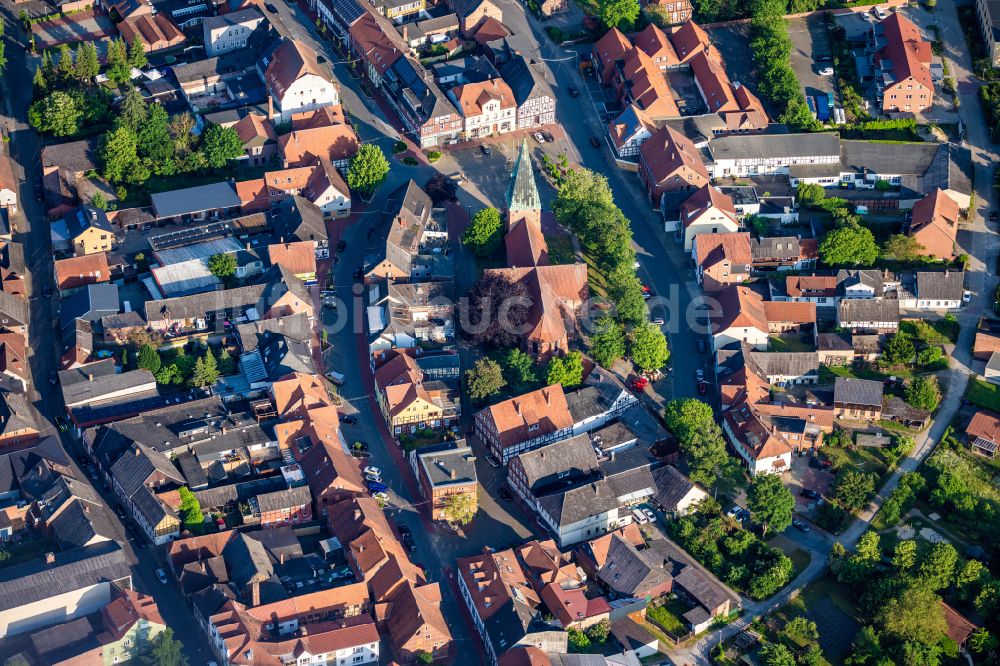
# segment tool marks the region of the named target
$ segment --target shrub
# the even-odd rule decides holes
[[[407,156],[402,159],[402,163],[410,166],[414,166],[418,164],[417,159],[411,156]]]
[[[407,151],[407,147],[406,143],[402,141],[396,141],[393,147],[393,152],[394,154]]]
[[[430,151],[427,156],[429,163],[433,163],[437,161],[442,157],[442,153],[439,151]]]

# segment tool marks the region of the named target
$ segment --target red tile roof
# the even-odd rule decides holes
[[[319,65],[316,52],[309,46],[296,40],[286,39],[275,49],[265,72],[265,82],[270,90],[279,98],[283,97],[285,91],[297,80],[307,75],[314,75],[324,79],[328,78]]]
[[[688,167],[706,180],[710,177],[699,152],[692,141],[669,126],[664,126],[643,143],[640,149],[642,160],[649,170],[655,183],[660,183],[682,167]]]
[[[293,131],[278,138],[278,146],[288,167],[302,166],[314,164],[317,159],[324,158],[334,162],[350,159],[358,150],[358,140],[353,128],[345,124],[336,124]]]
[[[960,213],[959,204],[941,189],[937,188],[915,203],[911,212],[910,233],[924,248],[921,254],[947,259],[953,258]]]
[[[696,263],[704,268],[714,265],[723,260],[729,261],[731,265],[749,265],[752,261],[752,257],[750,245],[750,234],[745,232],[736,232],[734,233],[704,234],[697,235],[694,242],[696,249]]]
[[[766,318],[768,322],[777,322],[803,324],[816,322],[816,304],[811,302],[784,302],[768,301],[763,304]]]
[[[685,227],[689,226],[704,213],[711,209],[717,210],[725,214],[738,227],[738,221],[733,200],[730,196],[723,193],[711,185],[706,184],[684,201],[680,208],[681,220]]]
[[[77,288],[92,284],[110,282],[110,270],[106,253],[101,252],[96,254],[82,255],[54,261],[54,269],[57,289],[62,290]]]
[[[493,405],[485,410],[493,423],[502,447],[512,446],[520,442],[571,427],[574,423],[561,384],[555,384]]]
[[[923,85],[933,94],[933,82],[929,67],[932,59],[931,44],[923,39],[919,30],[915,24],[898,12],[879,23],[887,44],[876,54],[876,58],[890,60],[893,66],[893,75],[897,83],[911,77]]]

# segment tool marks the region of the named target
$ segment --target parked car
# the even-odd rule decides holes
[[[58,372],[54,370],[50,371],[48,376],[50,384],[54,385],[58,384]]]
[[[801,492],[801,496],[811,499],[818,499],[822,496],[816,491],[808,488],[804,488]]]
[[[663,317],[655,317],[651,319],[651,323],[658,326],[661,326],[665,324],[665,321]]]
[[[370,492],[375,493],[385,493],[389,490],[388,486],[383,483],[379,481],[369,480],[366,484]]]
[[[595,136],[591,136],[589,140],[591,145],[595,148],[599,148],[600,146],[600,140]]]
[[[368,482],[377,482],[381,483],[381,477],[369,474],[365,474],[364,477],[367,483]]]
[[[405,525],[401,524],[397,526],[397,528],[401,536],[405,536],[411,533],[410,529]]]
[[[707,383],[703,381],[698,383],[697,390],[700,395],[707,395]]]
[[[166,574],[164,570],[159,568],[155,572],[157,577],[162,584],[167,584],[168,580]]]
[[[370,474],[376,476],[381,477],[381,471],[379,467],[373,466],[366,466],[363,471],[366,475]]]
[[[650,522],[656,522],[656,516],[652,510],[648,508],[642,508],[642,512],[646,515]]]
[[[888,13],[884,7],[879,6],[875,6],[874,11],[879,20],[884,20],[888,17]]]
[[[705,353],[707,349],[706,343],[704,339],[698,339],[696,343],[697,349],[699,353]]]
[[[342,240],[339,240],[336,246],[336,251],[339,252],[343,252],[346,248],[347,244],[345,240],[341,239]]]
[[[416,551],[416,545],[411,534],[406,534],[402,536],[402,543],[408,552],[412,553]]]
[[[568,94],[572,97],[576,97],[579,96],[580,92],[576,87],[569,86],[567,90]]]
[[[547,142],[554,142],[554,137],[551,133],[547,131],[543,131],[542,134]]]
[[[817,69],[817,74],[824,77],[832,77],[834,73],[833,67],[829,66],[822,66]]]
[[[483,155],[491,155],[491,147],[487,145],[480,145],[480,150]]]
[[[633,379],[631,385],[632,389],[637,392],[643,392],[647,387],[649,382],[647,378],[643,377],[638,377]]]
[[[538,143],[543,144],[546,142],[544,136],[540,133],[542,132],[535,132],[533,135],[534,138]]]
[[[357,415],[341,415],[340,418],[341,423],[352,425],[357,423],[358,419]]]
[[[512,494],[508,491],[506,487],[501,486],[498,491],[499,497],[505,501],[512,501]]]
[[[811,528],[807,524],[802,521],[798,519],[793,518],[792,522],[792,526],[802,532],[807,533],[811,531]]]
[[[740,515],[743,510],[739,505],[734,505],[726,514],[726,516],[732,518],[736,518]]]
[[[962,301],[967,304],[971,302],[972,295],[972,291],[965,290],[963,293]]]
[[[999,212],[995,210],[990,212],[989,219],[992,222],[996,222],[999,218],[1000,220],[1000,213],[997,213]]]
[[[631,512],[635,522],[640,525],[647,524],[649,521],[648,517],[641,510],[637,508],[633,508]]]

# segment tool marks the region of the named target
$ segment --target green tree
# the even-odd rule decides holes
[[[433,654],[424,650],[420,650],[417,654],[416,658],[418,663],[426,665],[433,663],[434,659]]]
[[[146,120],[139,129],[137,147],[140,158],[147,164],[149,169],[159,175],[172,175],[176,169],[174,158],[175,146],[169,130],[169,117],[166,111],[160,104],[156,103],[149,107]]]
[[[925,586],[907,586],[897,595],[888,600],[876,615],[876,620],[886,632],[903,641],[914,641],[927,645],[935,645],[945,633],[946,625],[940,599],[934,592]]]
[[[572,351],[561,357],[554,357],[549,361],[546,371],[546,385],[560,384],[565,388],[572,388],[582,383],[583,375],[583,369],[582,354],[578,351]]]
[[[938,366],[944,357],[943,353],[940,347],[936,346],[930,346],[920,351],[917,355],[916,361],[918,366],[924,368]]]
[[[149,651],[140,657],[142,663],[148,666],[188,666],[188,661],[183,652],[183,646],[181,642],[174,639],[172,629],[167,627],[152,639]]]
[[[912,262],[922,257],[925,248],[915,237],[902,234],[896,234],[889,237],[885,242],[882,253],[883,257],[897,261]]]
[[[774,643],[768,642],[763,645],[760,650],[758,655],[760,663],[766,666],[796,666],[796,661],[794,656],[790,649],[781,643]]]
[[[499,211],[495,208],[486,208],[478,211],[474,216],[462,235],[462,243],[472,251],[476,256],[485,257],[493,255],[501,246],[503,242],[503,225]]]
[[[106,211],[108,208],[108,203],[103,193],[97,190],[92,196],[90,201],[90,205],[97,209]]]
[[[916,543],[913,539],[899,541],[894,550],[892,561],[893,566],[901,572],[907,573],[915,566],[917,554]]]
[[[888,338],[883,348],[882,361],[887,365],[909,365],[914,361],[915,350],[914,346],[908,337],[900,333],[896,333]]]
[[[58,60],[56,67],[56,74],[61,81],[66,81],[72,78],[75,72],[75,68],[73,54],[68,44],[62,44],[59,49]]]
[[[137,363],[138,367],[148,370],[155,375],[161,367],[162,363],[159,353],[156,348],[151,345],[147,344],[139,348],[137,355]]]
[[[182,383],[183,379],[179,369],[175,363],[172,363],[168,365],[164,365],[155,373],[155,377],[158,384],[165,385],[178,384]]]
[[[930,551],[921,561],[918,571],[919,580],[925,586],[934,591],[940,590],[949,586],[953,580],[958,559],[958,553],[950,543],[941,542],[933,545]]]
[[[930,376],[921,376],[913,379],[906,388],[905,397],[907,403],[919,409],[934,410],[940,402],[941,394],[939,386],[936,377]]]
[[[609,294],[614,302],[616,311],[616,318],[624,324],[638,326],[645,324],[648,320],[648,312],[639,280],[633,272],[623,279],[612,277],[609,282]]]
[[[224,281],[234,276],[237,269],[237,262],[234,254],[224,253],[219,253],[209,257],[208,264],[208,268],[211,274],[217,278]]]
[[[827,233],[820,244],[819,249],[820,258],[827,266],[871,266],[878,257],[878,249],[873,234],[869,229],[855,225],[848,225],[833,230]]]
[[[973,593],[984,578],[987,571],[983,564],[979,561],[974,559],[968,559],[962,566],[956,574],[954,584],[960,596],[965,599],[970,599],[974,597]]]
[[[443,504],[442,511],[446,519],[449,523],[461,526],[469,524],[474,517],[477,511],[477,501],[475,496],[465,492],[452,494],[446,496]]]
[[[853,511],[860,509],[864,504],[870,494],[874,491],[875,481],[875,475],[866,473],[846,467],[840,470],[834,483],[833,494],[838,503],[846,510]]]
[[[148,110],[145,100],[139,90],[133,86],[129,86],[125,92],[121,103],[116,121],[116,127],[128,127],[132,132],[137,133],[147,120],[148,116]]]
[[[609,29],[618,27],[628,31],[632,28],[640,12],[640,6],[638,0],[599,0],[598,5],[597,16]]]
[[[643,372],[650,372],[661,369],[667,362],[670,356],[665,336],[660,328],[652,324],[635,327],[629,336],[629,356],[639,369]]]
[[[206,355],[197,359],[191,381],[192,385],[198,387],[213,386],[218,380],[220,375],[215,358],[210,349]]]
[[[50,52],[47,50],[42,53],[41,66],[45,79],[50,84],[54,82],[56,78],[56,71],[55,66],[52,60]]]
[[[747,503],[753,520],[763,525],[763,534],[766,535],[769,528],[773,528],[777,532],[783,531],[791,524],[795,505],[795,499],[791,492],[782,482],[779,476],[772,474],[760,474],[755,476],[747,493]]]
[[[477,360],[472,368],[466,371],[465,378],[469,398],[475,402],[481,402],[496,394],[507,385],[500,365],[491,359],[483,357]]]
[[[390,166],[381,148],[375,144],[369,143],[362,145],[351,160],[347,175],[347,183],[351,189],[359,192],[364,196],[370,196],[389,174]]]
[[[100,152],[104,167],[103,176],[112,183],[129,183],[140,184],[149,178],[149,171],[140,161],[137,150],[137,137],[134,131],[126,126],[121,126],[105,135]]]
[[[821,127],[821,123],[814,117],[809,109],[804,97],[801,95],[796,95],[788,104],[785,110],[779,117],[779,121],[787,125],[795,131],[802,132],[815,131]]]
[[[969,636],[967,644],[972,651],[977,654],[987,654],[995,650],[998,646],[998,641],[990,633],[987,629],[980,627]]]
[[[106,74],[111,81],[119,86],[131,82],[131,68],[128,62],[128,57],[126,45],[121,39],[114,39],[109,42],[106,57]]]
[[[218,367],[221,375],[226,376],[236,374],[237,370],[237,365],[235,360],[230,353],[227,347],[222,346],[219,353],[218,360]]]
[[[186,156],[191,150],[194,137],[192,131],[196,125],[194,118],[189,112],[183,112],[173,116],[170,120],[169,129],[172,138],[174,142],[175,152],[180,157]]]
[[[622,358],[626,352],[626,339],[622,326],[609,317],[605,316],[598,319],[595,323],[594,333],[590,336],[591,350],[591,355],[597,363],[606,368],[611,368],[615,362]]]
[[[36,66],[35,72],[33,78],[33,91],[35,98],[41,97],[47,90],[48,84],[40,66]]]
[[[178,490],[180,501],[180,511],[185,527],[188,529],[199,526],[204,522],[204,516],[199,501],[193,492],[189,490],[185,485]]]
[[[538,382],[538,369],[532,357],[517,347],[512,347],[505,352],[502,359],[503,377],[514,393],[519,394],[523,393],[530,387]]]
[[[789,621],[780,632],[781,637],[799,646],[803,646],[818,642],[819,635],[816,623],[803,616],[797,616]]]
[[[591,642],[585,633],[577,629],[571,628],[568,631],[568,647],[570,653],[589,653],[591,646]]]
[[[691,479],[698,483],[714,487],[718,481],[720,470],[732,461],[727,453],[721,429],[715,420],[712,408],[705,403],[694,398],[674,399],[665,406],[664,416],[667,427],[679,441],[681,450],[688,458]]]
[[[201,151],[209,168],[224,168],[230,160],[235,159],[243,155],[243,143],[236,131],[233,127],[225,127],[211,122],[203,133]]]
[[[86,82],[90,81],[100,73],[100,63],[95,44],[92,42],[82,42],[77,48],[76,56],[75,77],[82,82]]]
[[[142,70],[146,68],[148,64],[148,60],[146,52],[144,48],[142,39],[136,34],[128,48],[127,59],[130,66],[135,69]]]
[[[53,134],[58,137],[65,137],[75,135],[79,130],[79,126],[83,113],[76,101],[68,93],[61,91],[54,91],[30,105],[28,113],[29,124],[40,132]]]
[[[605,618],[587,628],[585,633],[594,643],[603,643],[607,641],[611,631],[611,624],[609,619]]]

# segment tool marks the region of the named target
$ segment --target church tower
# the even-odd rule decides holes
[[[506,200],[507,211],[506,229],[508,233],[521,219],[530,224],[541,226],[541,202],[534,176],[526,139],[522,141],[518,156],[514,166]]]

